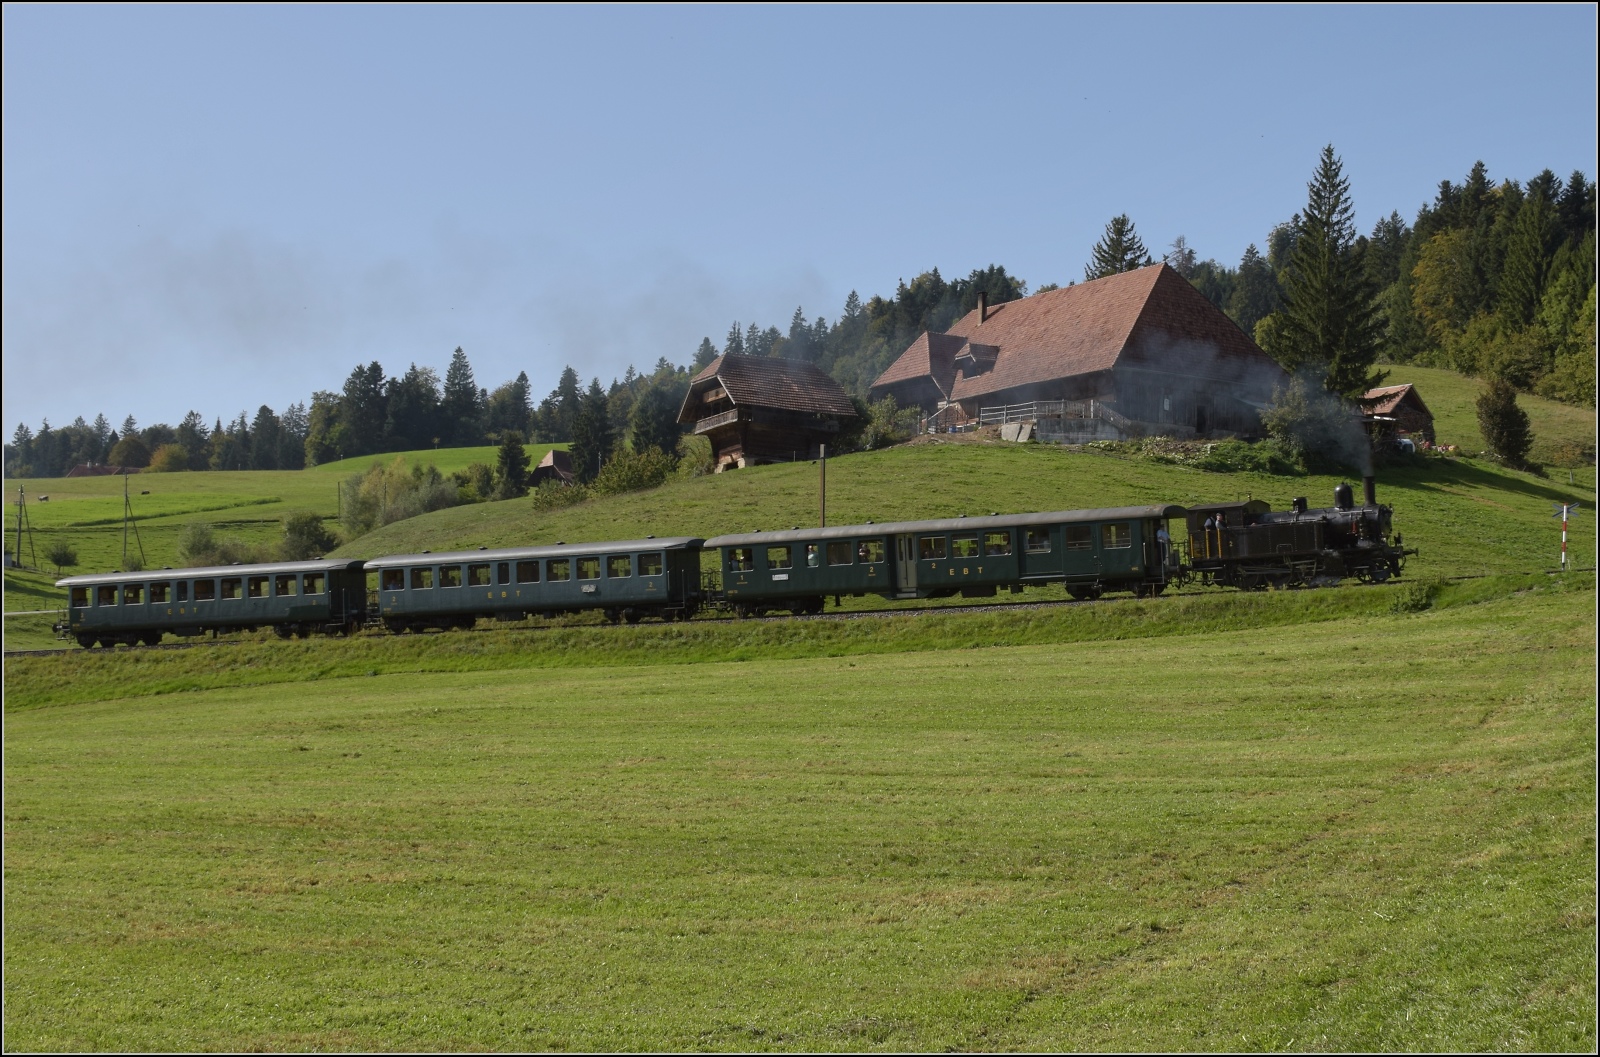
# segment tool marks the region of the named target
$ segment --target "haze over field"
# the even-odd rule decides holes
[[[543,389],[568,361],[603,380],[666,356],[681,364],[733,319],[782,324],[796,308],[834,319],[850,290],[881,294],[935,264],[953,277],[998,261],[1035,287],[1075,279],[1108,217],[1129,212],[1154,249],[1182,234],[1201,255],[1229,263],[1300,207],[1316,151],[1332,141],[1344,157],[1363,231],[1394,209],[1409,218],[1445,176],[1457,180],[1480,158],[1495,178],[1594,170],[1595,13],[1589,8],[1369,8],[1260,10],[1016,9],[983,13],[881,9],[141,9],[9,7],[4,10],[4,414],[9,424],[104,413],[177,423],[189,409],[231,416],[241,393],[278,408],[339,385],[352,364],[379,358],[395,373],[410,361],[441,367],[459,344],[485,381],[528,373]],[[1489,69],[1507,90],[1439,91]],[[956,85],[933,72],[953,64],[979,74]]]

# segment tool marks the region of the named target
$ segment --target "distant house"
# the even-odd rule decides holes
[[[1373,438],[1378,441],[1392,441],[1403,435],[1427,441],[1430,445],[1436,443],[1433,415],[1410,383],[1378,388],[1368,391],[1361,400],[1363,420]]]
[[[924,333],[872,384],[872,398],[893,395],[900,404],[922,407],[935,427],[974,421],[1036,420],[1042,439],[1093,439],[1155,433],[1185,437],[1260,433],[1260,412],[1287,378],[1282,370],[1255,342],[1176,271],[1160,264],[990,307],[984,301],[942,334]]]
[[[571,485],[576,479],[572,467],[569,451],[551,448],[530,474],[529,482],[532,487],[537,487],[546,481],[552,481],[561,485]]]
[[[834,441],[843,427],[858,417],[851,399],[841,386],[819,368],[799,360],[726,354],[714,360],[693,378],[677,421],[710,440],[716,470],[818,457],[820,445]]]
[[[90,463],[75,465],[65,476],[70,478],[79,477],[91,477],[136,474],[141,473],[141,468],[112,465],[100,465]]]

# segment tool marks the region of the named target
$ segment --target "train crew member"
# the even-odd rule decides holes
[[[1160,563],[1164,568],[1168,563],[1168,557],[1170,549],[1170,537],[1164,524],[1158,527],[1156,534]]]

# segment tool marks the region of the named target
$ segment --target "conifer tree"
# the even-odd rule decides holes
[[[1507,381],[1498,377],[1490,380],[1485,390],[1475,401],[1479,428],[1490,450],[1512,467],[1521,467],[1532,442],[1532,435],[1527,414],[1517,405],[1515,388]]]
[[[582,398],[573,428],[570,450],[574,474],[581,483],[589,483],[596,476],[604,459],[612,453],[613,437],[610,422],[607,396],[596,377]]]
[[[697,374],[717,358],[718,352],[716,348],[709,337],[704,337],[697,351],[692,364],[691,372]]]
[[[441,404],[445,419],[445,428],[451,431],[451,443],[459,446],[477,443],[481,438],[482,397],[466,355],[460,346],[454,352],[444,380]]]
[[[1342,163],[1329,144],[1323,150],[1317,171],[1308,185],[1308,203],[1299,217],[1283,280],[1283,308],[1276,316],[1274,348],[1266,349],[1289,371],[1307,368],[1326,371],[1325,386],[1331,392],[1353,400],[1381,382],[1383,374],[1371,371],[1378,351],[1379,330],[1374,295],[1357,248],[1348,181],[1342,176]]]
[[[528,494],[528,467],[530,458],[524,446],[524,436],[520,431],[509,429],[503,432],[497,455],[497,464],[495,472],[495,498],[501,500],[515,498]]]
[[[1147,266],[1153,262],[1144,245],[1137,234],[1133,223],[1125,213],[1115,217],[1107,224],[1103,238],[1093,248],[1091,262],[1085,267],[1085,279],[1089,281]]]

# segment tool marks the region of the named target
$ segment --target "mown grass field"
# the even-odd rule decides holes
[[[1265,596],[1119,603],[987,616],[956,649],[962,616],[710,626],[745,641],[689,643],[676,664],[651,660],[662,629],[572,629],[564,642],[529,632],[230,647],[137,657],[85,655],[7,663],[5,1032],[9,1048],[1148,1049],[1594,1049],[1594,578],[1446,585],[1425,612],[1394,612],[1402,587]],[[114,685],[154,687],[165,675],[173,692],[124,697]],[[1086,636],[1084,620],[1122,623]]]

